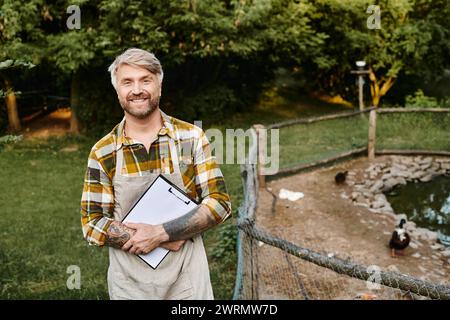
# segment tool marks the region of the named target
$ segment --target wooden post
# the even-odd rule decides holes
[[[369,161],[371,161],[375,159],[375,153],[376,133],[376,122],[377,110],[375,109],[370,111],[369,120],[368,142],[368,157]]]
[[[264,126],[260,124],[253,125],[254,130],[255,129],[257,137],[257,171],[259,187],[261,188],[265,188],[265,178],[264,171],[265,159],[266,149],[267,133]]]

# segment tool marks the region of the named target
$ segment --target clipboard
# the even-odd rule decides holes
[[[190,211],[198,207],[199,203],[191,198],[182,190],[160,174],[150,185],[125,216],[122,220],[122,223],[132,222],[131,223],[161,224],[172,220],[184,215]],[[170,251],[162,247],[158,247],[147,254],[136,255],[153,269],[156,269],[163,259],[168,255]]]

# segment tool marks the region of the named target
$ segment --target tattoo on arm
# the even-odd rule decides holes
[[[201,205],[199,207],[194,209],[183,216],[163,224],[164,229],[169,236],[169,241],[174,241],[179,240],[188,239],[203,232],[217,224],[216,220],[211,216],[210,211],[207,206]]]
[[[109,227],[107,231],[106,237],[105,244],[106,245],[116,248],[121,249],[124,244],[134,235],[135,231],[135,230],[127,227],[121,223],[117,221],[113,221]]]

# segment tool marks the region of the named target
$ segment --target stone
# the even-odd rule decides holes
[[[434,175],[428,174],[430,175],[427,175],[421,178],[420,179],[421,182],[428,182],[432,180],[433,176]]]
[[[340,197],[341,195],[341,198],[345,199],[349,199],[349,196],[344,192],[345,193],[341,193]]]
[[[430,168],[429,172],[431,170],[433,172],[438,172],[440,169],[441,168],[439,164],[435,162],[434,162]]]
[[[444,245],[437,243],[434,244],[429,247],[434,250],[442,250],[446,247]]]
[[[422,256],[417,252],[413,254],[412,257],[416,258],[420,258]]]
[[[426,170],[430,168],[431,168],[432,164],[431,162],[429,163],[428,163],[420,165],[421,170]]]
[[[418,171],[414,173],[409,177],[412,179],[419,179],[425,176],[426,174],[427,176],[427,172],[422,171]]]
[[[374,195],[374,199],[377,201],[382,201],[387,202],[387,200],[386,196],[382,193],[379,193]]]
[[[415,161],[420,165],[431,164],[433,160],[432,157],[427,157],[418,161]]]
[[[382,181],[381,180],[377,180],[372,186],[370,189],[370,191],[374,193],[380,191],[383,187],[384,185]]]
[[[362,207],[369,208],[369,204],[365,202],[356,202],[355,205],[358,206]]]
[[[392,176],[407,178],[410,177],[411,173],[409,171],[405,170],[399,170],[394,168],[391,172]]]
[[[363,196],[367,198],[368,199],[372,199],[373,197],[373,193],[369,192],[363,192]]]
[[[405,225],[405,226],[407,230],[411,230],[415,228],[416,226],[415,222],[411,221],[407,221]]]
[[[395,186],[397,182],[396,179],[392,178],[391,178],[384,182],[384,184],[383,191],[387,191],[391,189]]]
[[[382,180],[384,181],[389,179],[392,178],[392,174],[388,173],[387,173],[383,175],[382,174],[381,180]]]
[[[406,179],[402,177],[399,177],[395,179],[396,185],[400,185],[400,184],[404,185],[408,184],[407,183]]]
[[[450,170],[450,163],[441,163],[441,169],[448,170]]]
[[[398,163],[394,163],[392,167],[395,168],[397,168],[401,170],[407,170],[408,168],[409,167],[405,165],[400,162],[396,162]]]
[[[410,164],[414,163],[412,159],[407,157],[404,157],[400,159],[400,163],[401,163],[407,166],[412,165]]]
[[[356,200],[361,194],[358,192],[352,192],[351,196],[352,200]]]
[[[418,242],[417,242],[413,240],[414,241],[412,241],[409,243],[414,244],[418,246],[419,247],[423,246],[422,245],[422,243]]]
[[[390,204],[389,203],[385,203],[387,204],[383,207],[378,210],[380,210],[385,213],[394,213],[394,212]]]
[[[445,258],[449,258],[450,256],[450,249],[447,249],[441,252],[442,256],[447,257]]]
[[[371,208],[376,209],[378,209],[386,206],[386,202],[381,200],[376,200],[371,203]]]
[[[412,242],[410,242],[409,246],[414,249],[417,249],[418,247],[418,245],[416,243]]]

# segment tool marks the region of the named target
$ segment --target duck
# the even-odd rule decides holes
[[[335,180],[336,184],[341,184],[345,182],[347,174],[348,174],[348,171],[344,171],[346,172],[338,172],[335,176]]]
[[[394,258],[396,257],[396,250],[400,251],[403,250],[408,247],[408,246],[410,242],[410,238],[409,234],[405,231],[404,224],[406,223],[406,219],[401,219],[400,223],[399,224],[395,229],[393,233],[389,243],[389,247],[391,248],[391,257]]]

